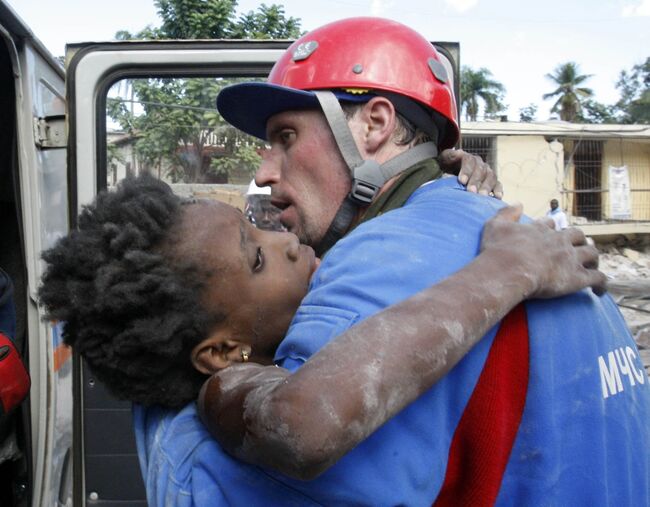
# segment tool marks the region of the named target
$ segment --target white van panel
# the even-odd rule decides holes
[[[37,146],[34,125],[35,120],[65,115],[64,85],[62,69],[55,67],[29,41],[25,41],[17,60],[19,67],[16,73],[16,118],[19,172],[29,297],[28,306],[28,328],[30,373],[32,380],[31,395],[33,470],[33,506],[57,505],[58,499],[68,496],[60,490],[64,462],[72,444],[72,379],[71,355],[68,349],[62,346],[51,325],[43,323],[36,302],[36,293],[42,271],[40,252],[49,247],[68,231],[68,216],[66,154],[65,148],[43,149]]]

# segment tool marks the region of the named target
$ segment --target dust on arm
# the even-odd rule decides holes
[[[199,412],[210,432],[229,453],[242,460],[271,468],[300,479],[310,479],[325,471],[346,453],[438,381],[478,342],[485,333],[521,301],[534,297],[556,297],[591,285],[597,293],[604,290],[605,276],[597,270],[597,252],[585,242],[584,235],[575,228],[560,232],[552,231],[544,220],[533,224],[517,224],[522,209],[511,207],[503,210],[485,226],[481,255],[454,275],[398,304],[390,307],[347,330],[314,355],[295,374],[281,368],[249,364],[232,366],[214,375],[206,382],[199,398]]]

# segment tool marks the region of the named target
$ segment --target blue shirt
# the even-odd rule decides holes
[[[589,290],[562,299],[530,302],[526,304],[530,334],[530,377],[525,408],[496,502],[501,505],[649,505],[650,387],[634,343],[617,308],[609,297],[596,298]],[[325,257],[276,357],[277,363],[293,371],[330,340],[363,319],[423,289],[462,268],[477,255],[483,223],[503,204],[462,191],[452,178],[430,183],[415,192],[405,206],[363,224],[342,240]],[[432,505],[444,479],[452,437],[482,369],[496,333],[494,328],[444,379],[364,441],[319,478],[309,482],[292,481],[276,473],[249,467],[266,478],[272,477],[293,491],[323,505]],[[196,456],[194,468],[213,470],[224,462],[223,453],[213,444],[210,451]],[[256,504],[248,495],[241,505],[274,505],[262,489]],[[158,472],[149,470],[148,486],[158,473],[175,475],[167,469]],[[177,444],[166,438],[163,445],[175,448]],[[209,478],[219,480],[216,472]]]
[[[178,412],[157,407],[147,409],[134,405],[134,422],[139,460],[147,493],[147,498],[149,506],[182,507],[202,506],[207,507],[230,506],[306,506],[319,505],[307,497],[274,478],[262,469],[240,462],[225,453],[207,431],[198,418],[195,402]]]

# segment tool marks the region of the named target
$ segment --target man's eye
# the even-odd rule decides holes
[[[261,247],[258,247],[256,254],[255,261],[253,267],[253,272],[257,272],[261,271],[264,265],[264,255]]]
[[[281,142],[284,144],[290,143],[293,139],[295,135],[293,131],[289,130],[285,130],[281,132],[280,131],[279,137]]]

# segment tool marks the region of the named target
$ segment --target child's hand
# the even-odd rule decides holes
[[[522,213],[522,205],[505,207],[485,224],[481,245],[481,251],[494,253],[502,258],[502,265],[506,269],[521,268],[522,272],[531,281],[531,292],[527,294],[527,298],[549,298],[562,296],[590,286],[598,296],[606,292],[606,276],[598,270],[598,252],[595,247],[589,245],[583,232],[576,228],[570,228],[559,231],[554,231],[552,219],[544,218],[528,224],[518,223]],[[498,279],[497,272],[494,280]]]
[[[503,196],[503,188],[501,184],[497,179],[496,175],[493,169],[479,157],[471,154],[459,149],[457,150],[447,149],[442,152],[438,158],[438,161],[443,172],[457,175],[460,183],[466,185],[468,192],[478,193],[485,195],[491,195],[501,200]]]

